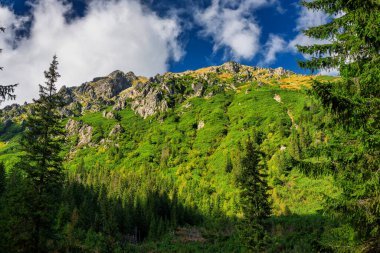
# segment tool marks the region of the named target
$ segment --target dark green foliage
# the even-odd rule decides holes
[[[262,154],[257,148],[257,144],[255,144],[249,138],[245,147],[245,154],[241,162],[241,173],[238,181],[238,185],[241,191],[240,195],[243,214],[242,224],[240,226],[240,231],[242,235],[242,238],[246,246],[250,251],[261,252],[268,246],[268,219],[271,214],[271,207],[269,201],[269,196],[268,192],[269,188],[267,184],[264,172],[265,166],[262,160]]]
[[[232,171],[233,167],[233,166],[230,154],[228,154],[227,157],[226,165],[225,170],[228,174],[229,173]]]
[[[173,189],[170,182],[162,181],[154,177],[154,173],[147,171],[143,178],[147,181],[142,183],[141,177],[132,176],[128,180],[114,174],[102,167],[83,173],[85,164],[80,163],[76,171],[68,174],[68,183],[64,186],[63,197],[57,223],[62,232],[62,240],[60,246],[63,250],[70,252],[77,251],[84,249],[91,251],[114,252],[118,249],[125,249],[128,245],[140,243],[146,240],[158,240],[170,230],[174,230],[178,226],[200,224],[201,218],[196,209],[185,208],[178,200],[176,191],[170,193],[168,189]]]
[[[9,99],[11,100],[16,98],[14,94],[15,88],[18,85],[16,84],[12,85],[0,85],[0,103],[7,99]]]
[[[380,5],[379,1],[368,1],[354,0],[350,1],[330,0],[318,0],[310,2],[303,2],[305,6],[313,10],[322,10],[331,15],[342,14],[338,17],[332,17],[330,22],[324,25],[311,28],[305,31],[306,35],[319,39],[330,39],[330,43],[322,45],[299,46],[300,52],[313,55],[311,60],[299,63],[302,67],[314,70],[335,67],[340,70],[341,79],[335,82],[314,82],[313,87],[314,93],[324,107],[331,112],[335,122],[339,123],[345,130],[345,138],[339,138],[340,144],[336,146],[329,155],[335,175],[336,181],[343,191],[341,198],[329,202],[328,208],[335,217],[342,220],[343,226],[347,223],[353,227],[359,240],[364,241],[363,251],[372,251],[380,248],[380,200],[379,196],[380,188],[379,180],[380,148],[380,48]]]
[[[5,169],[4,163],[0,162],[0,196],[2,195],[5,189],[6,178]]]
[[[293,157],[298,160],[301,159],[302,155],[301,154],[301,149],[300,144],[299,135],[295,128],[293,126],[292,129],[290,139],[290,152]]]
[[[119,112],[115,112],[114,115],[115,120],[119,122],[121,121],[121,116]]]
[[[28,215],[33,225],[33,228],[30,232],[31,237],[30,245],[33,252],[45,252],[54,247],[55,235],[53,224],[60,197],[60,191],[63,182],[62,167],[62,159],[60,155],[63,130],[57,110],[61,104],[60,99],[56,92],[56,82],[59,76],[57,69],[58,63],[55,55],[48,71],[45,72],[46,79],[45,86],[40,85],[40,99],[35,101],[33,108],[26,121],[26,129],[21,144],[24,153],[18,165],[25,174],[27,181],[31,187],[29,194],[28,205],[31,209]]]
[[[342,80],[333,84],[329,82],[325,83],[317,82],[314,85],[314,90],[324,106],[330,109],[342,123],[347,123],[347,127],[379,127],[380,89],[379,80],[380,82],[380,57],[379,53],[380,49],[380,29],[377,25],[380,21],[380,3],[377,1],[364,1],[359,0],[349,1],[327,0],[317,0],[310,2],[304,2],[305,7],[315,10],[322,10],[332,15],[342,15],[337,18],[333,18],[329,23],[317,27],[313,27],[305,31],[305,34],[311,37],[319,39],[331,39],[330,43],[321,45],[301,46],[297,46],[302,53],[310,54],[314,57],[311,60],[299,63],[301,67],[315,70],[320,69],[339,68]]]
[[[36,197],[33,191],[33,189],[29,181],[25,179],[21,171],[17,169],[12,169],[8,176],[5,191],[0,199],[0,252],[36,252],[33,243],[33,231],[35,227],[31,219],[31,215],[34,211],[30,203],[31,199]]]
[[[371,127],[379,128],[380,88],[379,82],[380,80],[380,58],[379,54],[380,48],[380,43],[379,28],[376,24],[380,23],[380,3],[377,1],[365,1],[357,0],[353,1],[323,0],[303,3],[307,8],[322,10],[332,15],[337,15],[342,14],[339,18],[334,18],[327,24],[306,30],[305,34],[311,37],[319,39],[335,39],[331,42],[323,45],[301,46],[298,47],[301,52],[313,55],[312,60],[299,63],[302,67],[314,70],[334,67],[339,68],[342,80],[333,84],[317,82],[314,85],[314,90],[324,106],[330,109],[336,115],[338,120],[346,124],[347,127],[353,127],[357,128],[361,126],[366,128]]]
[[[18,84],[13,84],[15,85],[0,85],[0,103],[7,99],[15,99],[14,90],[17,85]],[[4,27],[0,27],[0,31],[3,32],[5,31],[5,29]],[[4,67],[0,66],[0,70],[3,70],[3,68]],[[0,53],[2,50],[3,49],[0,49]]]

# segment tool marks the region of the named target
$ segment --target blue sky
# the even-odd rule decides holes
[[[7,28],[7,32],[0,37],[0,48],[4,48],[0,60],[0,65],[6,66],[1,78],[6,82],[20,82],[18,102],[29,101],[38,94],[37,84],[43,81],[43,70],[47,68],[53,54],[58,54],[62,78],[60,85],[73,86],[90,80],[94,77],[106,75],[116,69],[124,71],[132,71],[139,75],[150,76],[167,71],[178,72],[213,65],[219,65],[226,61],[233,60],[247,65],[269,67],[283,67],[298,73],[309,73],[297,67],[297,61],[305,58],[295,50],[295,44],[307,44],[316,42],[302,35],[302,30],[308,27],[325,23],[329,18],[323,13],[309,11],[299,5],[298,0],[163,0],[43,0],[36,1],[12,0],[0,0],[0,24]]]

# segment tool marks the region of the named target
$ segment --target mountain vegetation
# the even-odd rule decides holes
[[[305,7],[315,10],[322,10],[336,18],[327,24],[311,28],[305,32],[308,36],[318,39],[329,39],[330,44],[306,46],[299,46],[300,51],[314,56],[311,60],[302,62],[301,66],[311,69],[338,68],[342,78],[337,82],[324,84],[317,81],[313,83],[313,91],[323,106],[329,113],[335,122],[344,128],[345,136],[334,150],[335,156],[331,156],[335,181],[342,190],[342,195],[338,200],[330,201],[327,207],[331,213],[351,226],[356,232],[355,236],[362,242],[364,251],[375,251],[380,250],[380,169],[380,116],[380,53],[379,26],[374,24],[380,23],[380,5],[378,1],[335,1],[332,5],[331,1],[320,0],[304,3]],[[346,227],[341,227],[339,231],[344,231]]]
[[[255,145],[250,138],[247,141],[245,149],[246,154],[244,156],[241,161],[241,171],[238,180],[238,185],[241,191],[240,194],[240,200],[244,216],[241,222],[240,228],[243,241],[245,241],[246,246],[249,250],[261,252],[268,248],[268,234],[266,230],[270,227],[267,221],[271,214],[271,207],[269,202],[268,185],[265,178],[264,169],[261,163],[263,164],[259,149],[255,146],[258,140],[255,140]]]
[[[248,250],[239,230],[240,220],[248,219],[244,213],[246,209],[259,217],[252,225],[263,227],[257,238],[267,237],[267,252],[331,249],[330,243],[338,244],[349,238],[352,245],[356,244],[354,233],[333,242],[326,241],[337,223],[323,213],[328,198],[337,199],[343,191],[336,185],[330,171],[331,164],[328,155],[331,143],[344,136],[343,128],[335,126],[337,130],[323,130],[325,124],[332,124],[332,119],[317,100],[308,93],[314,79],[324,82],[340,78],[298,75],[282,69],[265,69],[229,62],[221,66],[180,73],[168,73],[150,78],[138,77],[131,73],[113,72],[109,76],[95,79],[78,87],[63,88],[57,92],[65,104],[58,108],[65,134],[60,156],[63,160],[63,172],[65,176],[60,197],[56,194],[55,201],[60,204],[55,210],[54,237],[46,240],[45,250],[51,247],[70,252],[92,251],[109,252],[126,251],[201,252],[210,251],[243,252]],[[20,226],[12,212],[14,206],[21,212],[29,212],[22,206],[32,198],[22,193],[21,187],[29,187],[27,182],[28,174],[17,169],[25,154],[19,143],[28,127],[28,114],[36,113],[33,104],[6,106],[2,111],[0,158],[4,163],[6,172],[2,203],[3,240],[1,244],[11,249],[13,240],[7,239],[18,234],[28,237],[28,226]],[[252,173],[259,168],[258,186],[264,194],[256,199],[263,204],[263,212],[258,213],[250,207],[249,199],[258,197],[248,190],[244,196],[244,188],[251,182],[242,180]],[[253,142],[251,147],[245,145],[249,138]]]
[[[30,104],[6,106],[0,113],[0,252],[380,252],[380,199],[379,68],[379,4],[375,1],[348,1],[316,0],[303,2],[308,9],[325,11],[332,16],[328,24],[308,29],[304,34],[317,39],[330,39],[331,43],[299,47],[299,51],[312,56],[300,66],[313,70],[338,68],[341,76],[301,75],[280,68],[274,69],[246,66],[233,62],[180,73],[167,73],[149,78],[116,71],[104,77],[98,77],[77,87],[63,87],[57,92],[58,64],[56,57],[45,74],[46,84],[40,88],[40,99]]]

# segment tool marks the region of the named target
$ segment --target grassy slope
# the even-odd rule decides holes
[[[254,83],[248,83],[239,87],[237,91],[231,91],[208,98],[191,98],[166,114],[155,116],[144,120],[129,109],[121,111],[121,124],[126,131],[114,141],[119,145],[111,144],[107,147],[86,147],[79,149],[74,157],[64,164],[68,170],[74,170],[82,158],[85,162],[87,169],[95,168],[98,163],[110,169],[115,173],[127,176],[131,173],[141,173],[143,167],[159,167],[160,176],[173,179],[179,190],[179,196],[185,204],[190,206],[196,204],[205,215],[213,215],[213,210],[220,210],[229,217],[240,216],[238,193],[234,183],[236,173],[238,173],[239,143],[245,140],[253,132],[253,128],[263,133],[263,141],[261,148],[268,156],[268,163],[274,210],[274,234],[278,237],[277,244],[273,245],[273,250],[298,250],[293,247],[305,247],[318,236],[313,228],[322,224],[319,212],[322,208],[324,195],[335,197],[340,193],[333,185],[332,177],[328,176],[313,178],[300,173],[297,167],[286,171],[276,160],[283,152],[289,153],[291,120],[288,111],[293,115],[295,123],[302,124],[299,119],[305,103],[308,103],[308,98],[304,90],[298,85],[292,84],[297,89],[282,89],[283,85],[289,85],[293,80],[287,80],[276,85],[259,87]],[[211,239],[206,243],[187,243],[186,250],[180,250],[183,243],[177,242],[169,236],[160,243],[151,242],[134,250],[152,249],[167,252],[221,251],[223,247],[228,248],[234,241],[223,243]],[[94,127],[93,140],[99,140],[106,137],[117,121],[103,118],[102,113],[98,112],[79,117],[83,122]],[[16,162],[18,135],[1,135],[0,150],[0,160],[5,162],[9,168]],[[233,167],[231,172],[225,171],[228,156],[232,157]],[[273,99],[275,94],[281,95],[281,104]],[[312,227],[309,235],[302,235],[304,229]],[[200,121],[204,121],[204,128],[197,129]],[[286,151],[280,151],[281,146],[287,147]],[[296,243],[295,238],[304,238]],[[300,80],[303,86],[306,80]],[[163,122],[157,119],[163,117]]]

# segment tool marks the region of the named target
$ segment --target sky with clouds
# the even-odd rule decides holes
[[[38,95],[38,84],[43,82],[43,71],[47,69],[54,53],[58,56],[60,75],[59,85],[75,86],[99,76],[104,76],[117,69],[127,72],[132,71],[139,75],[151,76],[168,71],[178,72],[213,65],[219,65],[226,61],[233,60],[248,65],[268,67],[283,67],[299,73],[308,73],[298,68],[297,61],[306,57],[297,52],[295,45],[315,43],[315,41],[301,34],[304,29],[327,22],[329,16],[320,12],[312,12],[300,6],[298,0],[102,0],[0,0],[0,25],[6,28],[6,33],[0,35],[0,46],[3,50],[0,56],[0,66],[4,66],[4,70],[0,73],[0,85],[19,83],[16,94],[18,102],[30,101]]]

